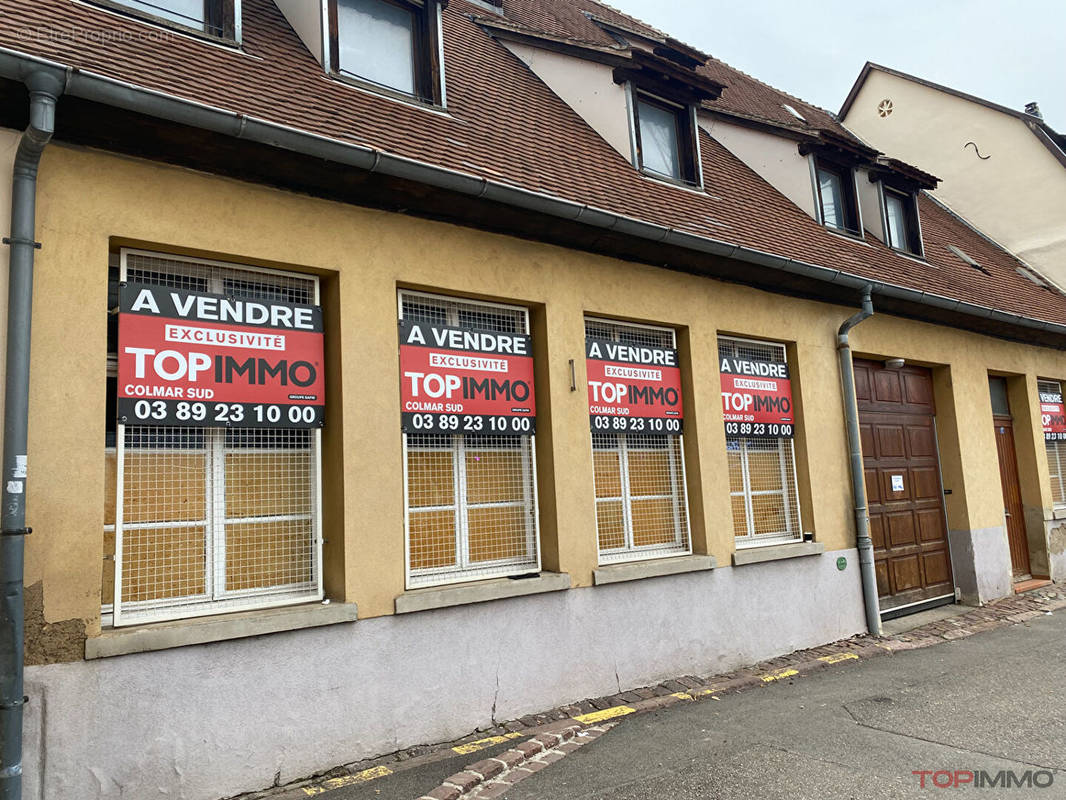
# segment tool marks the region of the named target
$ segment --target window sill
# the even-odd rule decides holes
[[[332,70],[327,73],[328,78],[364,93],[394,101],[413,108],[446,117],[452,116],[446,107],[438,104],[431,100],[376,84],[353,75],[336,70]]]
[[[823,228],[832,235],[862,246],[870,247],[871,245],[865,239],[865,237],[857,233],[834,227],[829,225],[823,224]]]
[[[409,590],[395,598],[395,613],[402,614],[426,610],[444,608],[569,589],[572,583],[568,573],[543,572],[535,577],[518,579],[502,578],[449,586]]]
[[[905,249],[889,246],[889,249],[898,256],[917,262],[927,267],[934,266],[930,264],[923,254],[919,254]]]
[[[1059,520],[1066,519],[1066,507],[1055,507],[1052,512],[1051,519],[1055,520]]]
[[[85,645],[85,656],[87,660],[215,642],[354,621],[358,618],[355,603],[340,603],[330,604],[314,603],[309,604],[158,623],[147,625],[106,630],[100,636],[87,639]]]
[[[593,585],[603,585],[663,576],[711,570],[717,567],[717,562],[713,555],[688,555],[633,562],[617,563],[599,567],[593,573]]]
[[[797,557],[816,555],[824,553],[825,547],[823,543],[813,542],[799,542],[777,545],[759,546],[740,549],[733,553],[732,562],[734,566],[739,566]]]
[[[682,179],[675,179],[669,176],[660,174],[643,168],[638,168],[638,172],[641,177],[647,180],[667,186],[688,191],[700,195],[707,196],[707,192],[702,184]]]

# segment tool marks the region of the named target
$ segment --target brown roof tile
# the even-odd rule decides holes
[[[362,91],[326,76],[271,0],[244,0],[244,43],[240,52],[182,35],[166,35],[144,23],[68,0],[0,0],[5,22],[0,31],[0,46],[36,55],[180,97],[539,192],[685,231],[890,283],[1055,322],[1066,323],[1066,304],[1058,293],[1035,285],[1017,273],[1018,262],[926,198],[920,202],[927,263],[896,254],[870,235],[863,244],[829,233],[703,132],[701,138],[706,194],[685,190],[643,177],[524,65],[471,19],[485,10],[460,0],[452,0],[444,14],[448,114],[437,113]],[[550,33],[606,46],[615,43],[585,12],[632,26],[640,23],[592,0],[505,0],[506,12],[515,22]],[[702,70],[727,86],[722,98],[734,112],[795,126],[802,124],[780,106],[788,102],[814,124],[841,130],[828,113],[779,92],[713,59]],[[956,243],[991,274],[980,273],[946,248]],[[24,35],[24,31],[51,31],[50,35]]]

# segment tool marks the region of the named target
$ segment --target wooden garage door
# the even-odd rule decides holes
[[[930,371],[910,365],[901,369],[886,369],[881,363],[855,360],[854,368],[875,566],[882,611],[954,593],[942,499],[934,420],[935,411]]]

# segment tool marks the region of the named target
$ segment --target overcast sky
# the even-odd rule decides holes
[[[897,0],[888,3],[871,0],[727,0],[607,0],[610,4],[764,81],[827,110],[837,112],[867,59],[1022,111],[1026,102],[1037,100],[1046,121],[1059,132],[1066,132],[1066,2],[1062,0]]]

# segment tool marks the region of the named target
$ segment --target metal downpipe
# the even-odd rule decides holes
[[[30,93],[29,123],[20,140],[13,167],[10,237],[3,239],[10,249],[3,443],[2,507],[0,511],[0,578],[3,584],[3,595],[0,599],[0,800],[20,800],[22,792],[22,752],[24,633],[24,538],[29,531],[25,519],[25,496],[33,266],[35,251],[35,215],[37,176],[41,154],[54,133],[55,105],[64,85],[63,77],[49,70],[30,74],[24,79]]]
[[[881,622],[865,483],[865,478],[859,428],[859,418],[849,337],[851,329],[874,314],[871,294],[872,284],[863,288],[861,310],[848,319],[840,326],[837,336],[837,347],[842,383],[843,398],[848,440],[856,536],[866,621],[870,635],[881,636]]]

